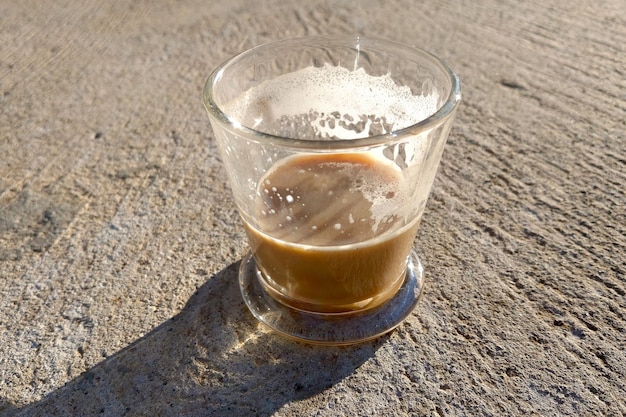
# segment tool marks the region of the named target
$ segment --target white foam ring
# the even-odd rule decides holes
[[[436,111],[438,95],[435,91],[425,95],[413,95],[409,87],[397,85],[389,74],[377,77],[367,74],[362,67],[352,72],[344,67],[327,65],[320,67],[309,67],[265,81],[243,93],[240,97],[227,105],[225,109],[232,118],[249,127],[254,128],[286,118],[307,116],[319,136],[343,139],[356,139],[386,133],[408,127],[428,117]]]

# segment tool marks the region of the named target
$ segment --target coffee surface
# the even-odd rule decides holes
[[[398,216],[397,206],[401,203],[402,174],[392,163],[366,153],[347,153],[343,154],[312,154],[287,158],[276,165],[260,180],[257,193],[256,210],[257,225],[246,224],[256,261],[265,277],[266,285],[283,301],[307,305],[302,309],[316,309],[320,311],[340,311],[358,309],[379,304],[391,296],[402,282],[407,256],[411,248],[419,219],[408,219]]]

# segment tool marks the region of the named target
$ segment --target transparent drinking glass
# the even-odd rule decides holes
[[[245,303],[256,318],[281,334],[312,343],[339,345],[369,340],[396,328],[413,310],[423,289],[423,270],[413,244],[460,97],[460,83],[454,72],[437,57],[421,49],[389,41],[357,36],[326,36],[283,40],[255,47],[224,62],[208,77],[203,93],[203,99],[251,250],[240,262],[239,283]]]

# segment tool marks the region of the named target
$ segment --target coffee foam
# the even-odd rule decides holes
[[[242,95],[225,106],[226,113],[243,125],[255,129],[264,130],[268,133],[274,133],[275,128],[271,125],[295,118],[304,118],[314,128],[316,136],[320,137],[342,139],[356,139],[396,131],[416,123],[432,115],[437,109],[438,94],[434,91],[427,95],[413,95],[409,87],[396,84],[390,74],[377,77],[367,74],[363,68],[351,71],[343,67],[327,65],[320,67],[309,67],[265,81],[243,93]]]

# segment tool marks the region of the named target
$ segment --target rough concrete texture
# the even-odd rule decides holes
[[[478,1],[264,1],[62,1],[4,0],[0,8],[0,415],[139,415],[382,416],[623,415],[626,411],[626,134],[626,12],[623,0],[558,2]],[[315,33],[360,33],[418,45],[441,55],[461,76],[465,93],[415,245],[426,266],[428,284],[418,308],[395,332],[374,342],[343,348],[314,347],[286,340],[258,326],[239,299],[235,270],[247,247],[201,100],[201,88],[209,72],[227,57],[264,41]]]

